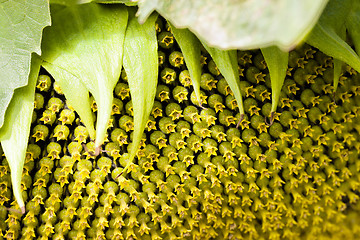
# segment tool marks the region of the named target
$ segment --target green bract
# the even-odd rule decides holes
[[[196,37],[190,30],[186,29],[178,29],[173,26],[169,23],[171,27],[172,32],[176,39],[180,47],[185,59],[187,63],[187,67],[189,70],[189,72],[195,92],[198,101],[201,106],[200,97],[200,79],[201,75],[200,54],[201,56],[200,49],[200,42]]]
[[[207,46],[204,42],[203,44],[204,46],[211,56],[218,67],[220,71],[228,83],[238,103],[239,108],[242,119],[244,112],[242,98],[239,85],[240,84],[239,77],[237,54],[236,50],[222,50]]]
[[[342,37],[345,26],[346,20],[352,8],[353,2],[357,2],[352,0],[342,1],[333,0],[328,5],[319,21],[314,28],[307,38],[306,42],[311,45],[318,48],[326,54],[342,61],[343,61],[353,67],[355,70],[360,71],[360,58],[356,53],[345,41]],[[353,31],[358,31],[358,29],[353,29]],[[334,18],[335,13],[337,17]]]
[[[27,1],[17,0],[15,1],[0,1],[0,34],[1,38],[0,51],[0,127],[3,125],[5,112],[16,88],[22,87],[27,85],[31,66],[31,53],[35,52],[40,55],[41,53],[40,45],[43,27],[50,25],[50,12],[47,0],[31,0]]]
[[[143,132],[152,108],[155,96],[157,83],[158,71],[157,41],[156,37],[155,24],[157,14],[152,15],[144,24],[139,24],[135,16],[135,9],[131,9],[130,16],[129,25],[126,32],[124,47],[124,68],[127,74],[130,91],[132,99],[135,126],[134,127],[134,135],[133,144],[131,148],[130,157],[127,167],[128,167],[137,152]]]
[[[21,191],[21,181],[23,169],[30,130],[31,123],[34,104],[35,87],[40,68],[41,61],[39,57],[34,54],[32,58],[31,71],[30,70],[28,85],[17,89],[14,92],[14,99],[10,104],[7,110],[3,127],[0,130],[0,141],[10,167],[11,173],[11,177],[15,198],[22,212],[25,213],[25,207]]]
[[[294,0],[271,0],[243,1],[217,0],[139,0],[139,20],[143,22],[150,13],[155,10],[172,23],[175,27],[182,28],[188,28],[205,41],[208,45],[226,49],[233,48],[248,49],[278,45],[280,48],[288,50],[292,48],[302,40],[311,29],[316,22],[328,0],[321,0],[317,1],[307,0],[300,1]]]
[[[271,79],[272,97],[272,107],[271,112],[275,112],[279,102],[280,94],[286,74],[288,63],[288,53],[281,50],[277,47],[273,46],[273,47],[262,48],[261,50],[265,60],[269,69]]]
[[[91,115],[88,95],[86,89],[94,96],[98,109],[96,128],[96,138],[95,143],[97,153],[104,140],[107,128],[107,124],[110,118],[113,97],[112,93],[118,79],[119,79],[122,66],[123,50],[123,46],[128,16],[127,9],[123,6],[104,6],[93,3],[79,5],[73,5],[56,12],[53,17],[53,25],[45,31],[42,57],[46,62],[45,66],[50,73],[57,79],[65,94],[70,99],[70,103],[81,116],[89,129],[91,137],[93,137]]]

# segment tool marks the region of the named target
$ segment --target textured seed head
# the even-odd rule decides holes
[[[238,51],[239,87],[242,95],[245,115],[240,116],[237,102],[228,84],[205,49],[201,49],[202,72],[200,104],[191,83],[190,73],[181,62],[180,49],[170,32],[169,24],[158,18],[158,39],[163,44],[158,52],[162,85],[158,86],[153,107],[133,163],[124,171],[129,162],[129,155],[134,135],[133,108],[125,70],[115,86],[112,125],[108,130],[108,138],[99,156],[94,156],[96,146],[88,138],[88,133],[78,117],[68,123],[65,115],[72,110],[69,106],[55,107],[56,103],[63,103],[64,98],[54,91],[55,84],[50,81],[50,89],[44,93],[37,88],[38,104],[26,157],[21,185],[28,212],[23,216],[11,213],[7,208],[17,209],[12,201],[10,169],[4,158],[0,166],[0,214],[2,234],[8,238],[21,236],[25,239],[211,239],[323,239],[358,238],[358,206],[360,186],[358,182],[360,141],[359,113],[360,96],[359,79],[352,68],[343,67],[337,89],[334,93],[332,59],[305,44],[289,54],[289,65],[276,112],[272,114],[271,83],[268,69],[260,50]],[[70,134],[64,140],[55,134],[66,124]],[[94,101],[93,110],[97,109]]]

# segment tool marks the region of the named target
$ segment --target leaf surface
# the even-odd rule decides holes
[[[95,139],[94,119],[91,108],[91,103],[89,95],[89,92],[85,86],[80,80],[80,79],[65,70],[55,66],[50,63],[43,61],[42,66],[49,72],[50,72],[53,77],[59,85],[65,96],[68,102],[76,111],[79,115],[81,119],[88,131],[91,139]]]
[[[208,52],[211,56],[218,68],[220,72],[224,77],[233,93],[238,105],[240,113],[242,117],[244,115],[244,111],[242,98],[240,90],[240,81],[238,67],[237,54],[237,50],[223,50],[215,48],[210,47],[203,42],[203,45]]]
[[[251,49],[276,45],[283,49],[289,49],[302,40],[315,24],[326,4],[328,0],[320,0],[316,1],[310,0],[268,0],[246,1],[221,0],[139,0],[139,19],[142,23],[150,13],[155,10],[172,23],[179,28],[188,28],[197,35],[200,39],[205,41],[209,46],[218,47],[225,49]]]
[[[309,35],[306,40],[307,43],[317,48],[321,51],[330,56],[346,63],[352,67],[357,71],[360,72],[360,58],[352,48],[342,39],[341,35],[341,27],[345,24],[346,20],[352,9],[352,4],[353,0],[334,0],[330,1],[319,21],[315,26]]]
[[[122,3],[128,6],[136,6],[138,1],[139,0],[93,0],[93,2],[105,4],[117,4]]]
[[[21,182],[24,162],[27,148],[34,105],[35,87],[40,68],[41,59],[33,54],[31,69],[29,77],[28,85],[15,90],[13,98],[10,103],[5,115],[5,119],[3,127],[0,130],[0,141],[11,171],[11,179],[15,198],[23,214],[25,211],[25,206],[23,200],[21,189]]]
[[[202,70],[200,61],[201,53],[200,49],[201,45],[200,41],[197,38],[192,32],[187,29],[181,29],[175,28],[169,21],[170,27],[171,25],[171,30],[176,40],[180,47],[182,53],[184,57],[192,82],[194,88],[195,94],[200,104],[201,103],[200,98],[200,86],[201,72]]]
[[[82,4],[91,2],[91,0],[50,0],[50,3],[51,5],[55,4],[66,5],[64,6],[68,5],[71,5]]]
[[[281,91],[286,75],[288,64],[288,59],[289,53],[283,51],[275,46],[266,48],[262,48],[261,51],[263,55],[269,70],[271,82],[272,96],[272,105],[271,112],[275,112],[277,108],[280,96]]]
[[[32,51],[41,54],[40,44],[43,28],[50,24],[50,12],[47,0],[30,0],[26,1],[22,0],[3,1],[0,1],[0,60],[0,127],[3,125],[5,112],[13,95],[15,89],[27,85],[31,64],[31,57]]]
[[[89,3],[88,4],[74,5],[67,7],[57,12],[53,17],[53,25],[45,30],[44,36],[43,53],[42,58],[47,62],[57,67],[70,73],[81,81],[94,97],[97,105],[96,139],[95,142],[96,151],[99,152],[101,146],[105,139],[108,123],[110,118],[113,99],[113,90],[119,78],[122,66],[123,50],[124,37],[128,19],[128,15],[126,7],[122,5],[112,5],[112,6]],[[84,108],[89,106],[83,105]]]
[[[334,93],[336,93],[340,77],[342,73],[342,68],[344,64],[341,60],[334,58],[336,59],[333,59],[334,70],[333,79]],[[339,37],[343,40],[347,39],[346,38],[346,29],[344,25],[338,32]]]
[[[155,97],[157,84],[158,72],[158,56],[157,49],[158,47],[155,26],[155,22],[157,18],[157,14],[151,15],[144,24],[139,24],[135,15],[135,9],[131,9],[131,13],[125,38],[124,49],[124,68],[126,72],[133,106],[134,118],[134,135],[128,163],[128,164],[125,168],[124,172],[133,160],[139,147],[142,135],[147,121],[151,112]]]
[[[348,30],[354,44],[357,54],[360,55],[360,29],[359,31],[360,23],[360,1],[353,1],[352,11],[348,15],[347,21],[346,22],[346,26]]]

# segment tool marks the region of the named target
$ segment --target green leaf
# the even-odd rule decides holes
[[[307,43],[317,48],[321,51],[330,56],[346,63],[352,67],[357,71],[360,72],[360,59],[356,52],[339,36],[342,27],[345,23],[347,17],[351,11],[352,7],[352,0],[332,0],[326,8],[318,23],[315,26],[309,35],[306,40]]]
[[[331,28],[335,30],[338,34],[340,32],[343,27],[345,22],[348,17],[349,14],[352,9],[354,0],[330,0],[323,12],[320,18],[318,23],[324,25],[331,26]]]
[[[124,68],[127,75],[133,106],[134,118],[134,135],[128,163],[125,167],[124,172],[128,168],[133,160],[139,147],[141,139],[144,129],[152,108],[156,92],[158,73],[158,56],[157,49],[158,47],[155,26],[155,22],[157,18],[157,14],[151,15],[144,24],[139,24],[135,16],[135,9],[131,9],[130,17],[126,33],[124,47]]]
[[[117,4],[122,3],[128,6],[136,6],[138,2],[138,0],[93,0],[93,2],[105,4]]]
[[[333,59],[334,68],[333,81],[334,89],[334,93],[336,93],[340,77],[342,73],[342,67],[344,64],[342,61],[335,58],[336,59]],[[344,25],[343,26],[341,30],[339,30],[339,35],[343,41],[344,40],[346,39],[346,29]]]
[[[233,93],[238,105],[241,118],[244,116],[244,111],[242,98],[240,90],[240,83],[238,67],[237,54],[237,50],[222,50],[215,48],[210,47],[204,43],[202,44],[209,53],[217,66],[220,72],[224,77]]]
[[[67,5],[65,6],[71,5],[82,4],[91,2],[91,0],[50,0],[50,4],[54,4]]]
[[[360,72],[360,60],[358,56],[354,50],[343,40],[335,32],[335,31],[330,28],[325,26],[316,25],[306,41],[308,44],[313,46],[317,48],[321,51],[328,55],[338,59],[346,63],[352,67],[357,71]]]
[[[61,89],[66,97],[68,103],[75,109],[88,131],[91,139],[95,139],[94,119],[91,108],[91,101],[89,96],[89,92],[85,86],[80,80],[80,79],[65,70],[55,66],[50,63],[43,61],[42,66],[49,72],[50,72],[53,77],[59,85]]]
[[[271,81],[272,97],[272,105],[271,112],[273,113],[276,111],[278,104],[282,87],[285,79],[288,65],[288,61],[289,53],[281,50],[275,46],[266,48],[262,48],[261,50],[269,70],[270,77]],[[270,119],[271,123],[273,119]]]
[[[123,46],[128,18],[127,8],[122,5],[112,5],[110,6],[91,3],[88,4],[76,5],[70,6],[56,13],[53,17],[53,25],[45,30],[44,36],[43,53],[42,58],[49,63],[58,68],[66,71],[82,82],[94,97],[97,105],[98,110],[97,114],[95,147],[98,154],[100,147],[105,139],[108,123],[110,118],[113,100],[113,90],[119,78],[122,66],[123,50]],[[83,105],[84,108],[89,106]]]
[[[139,19],[142,23],[150,13],[155,10],[179,28],[188,28],[210,46],[226,49],[251,49],[276,45],[283,49],[290,49],[302,40],[315,24],[326,4],[328,0],[320,0],[316,1],[310,0],[268,0],[246,1],[222,0],[196,0],[191,1],[187,0],[143,0],[139,2]]]
[[[201,45],[200,41],[196,37],[196,36],[187,29],[181,29],[175,28],[169,21],[170,27],[171,25],[171,30],[176,40],[180,47],[182,53],[184,57],[192,82],[194,88],[195,94],[198,100],[199,104],[201,103],[200,98],[200,86],[201,72],[202,70],[200,61],[201,53],[200,49]]]
[[[33,54],[31,66],[31,70],[29,76],[28,85],[15,90],[13,98],[10,103],[5,115],[5,119],[3,127],[0,130],[0,141],[11,171],[11,179],[15,198],[22,212],[25,213],[25,206],[23,200],[21,189],[21,182],[23,169],[30,130],[31,123],[34,106],[35,87],[40,68],[41,60],[34,54]]]
[[[346,22],[346,26],[352,39],[354,45],[357,53],[360,55],[360,30],[359,32],[360,24],[360,1],[353,1],[352,11],[348,14],[348,18]]]
[[[50,18],[48,0],[13,0],[11,1],[0,1],[0,34],[1,38],[0,51],[0,127],[3,125],[5,112],[9,104],[15,89],[27,85],[30,71],[31,61],[31,54],[34,52],[41,54],[40,46],[43,27],[50,25]]]

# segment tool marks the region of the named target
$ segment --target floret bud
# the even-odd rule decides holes
[[[166,136],[163,132],[159,131],[153,131],[155,132],[151,133],[150,138],[151,143],[155,145],[160,149],[167,146],[166,141]]]
[[[113,99],[112,108],[111,115],[117,114],[121,114],[121,113],[123,109],[124,104],[123,104],[122,100],[119,99],[114,97]]]
[[[133,118],[127,115],[122,115],[124,116],[120,117],[119,122],[119,127],[126,131],[127,132],[132,131],[130,130],[134,130],[134,125]]]
[[[188,70],[184,70],[180,72],[179,76],[179,80],[181,84],[185,87],[187,87],[191,86],[192,82],[190,75]]]
[[[47,109],[42,113],[42,117],[39,120],[43,122],[45,123],[43,124],[47,124],[51,125],[55,122],[56,118],[56,114],[51,111]]]
[[[188,100],[188,89],[182,86],[177,86],[173,89],[172,93],[174,97],[174,99],[180,103],[182,103],[184,101]]]
[[[178,156],[179,160],[185,163],[186,163],[187,166],[194,164],[194,153],[190,148],[186,147],[181,149],[178,151]]]
[[[50,98],[47,104],[47,109],[51,110],[54,113],[58,113],[62,108],[63,110],[64,105],[63,101],[60,99],[56,97],[51,97],[53,98]]]
[[[35,109],[38,110],[42,109],[44,105],[44,99],[43,95],[39,93],[35,93],[34,106]]]
[[[160,73],[160,77],[163,82],[167,84],[170,84],[176,80],[177,76],[177,74],[175,70],[171,68],[167,68],[167,67],[163,69]]]
[[[69,136],[70,132],[69,128],[65,125],[58,125],[54,128],[53,132],[53,134],[54,132],[53,137],[56,137],[57,141],[63,140],[67,140],[68,136]]]
[[[221,112],[220,113],[218,118],[220,123],[223,125],[227,126],[227,127],[231,125],[232,124],[236,125],[237,123],[237,118],[232,115],[234,114],[230,111],[226,109]]]
[[[169,58],[169,63],[174,67],[180,68],[181,67],[184,65],[184,58],[182,53],[177,51],[172,51],[174,52],[170,53]]]
[[[161,118],[159,122],[159,126],[160,130],[166,134],[171,134],[169,133],[175,132],[176,125],[175,124],[171,118],[167,117],[162,117],[164,118]]]
[[[167,116],[171,117],[173,119],[171,120],[176,120],[181,118],[183,116],[182,114],[182,110],[179,104],[175,103],[169,103],[166,107],[165,111]]]
[[[221,125],[215,125],[210,128],[212,138],[218,141],[219,143],[226,140],[226,134],[224,133],[225,131],[224,127]]]
[[[183,139],[186,137],[190,137],[189,136],[191,132],[190,128],[190,124],[188,122],[181,120],[177,123],[176,127],[176,131],[180,133]]]
[[[121,149],[120,151],[120,145],[118,143],[114,142],[110,142],[105,145],[105,150],[108,156],[112,157],[115,162],[119,157],[120,159],[121,154],[120,153]]]
[[[217,81],[212,75],[208,73],[205,73],[201,75],[200,82],[200,87],[207,91],[211,91],[214,88],[216,88],[216,85]]]
[[[155,118],[163,116],[162,104],[160,102],[156,101],[154,101],[153,107],[151,113],[151,115]]]
[[[201,151],[203,144],[200,137],[196,135],[192,134],[187,138],[186,142],[188,147],[196,153],[199,151]]]
[[[46,141],[44,140],[48,137],[49,131],[49,130],[46,125],[42,125],[38,124],[40,125],[36,125],[32,130],[33,135],[31,136],[35,138],[35,142],[38,142],[40,140]]]
[[[157,88],[155,97],[157,97],[155,98],[161,102],[165,101],[170,99],[170,91],[169,87],[168,87],[165,85],[158,85]]]
[[[158,35],[158,42],[160,47],[166,49],[170,49],[174,44],[174,37],[171,32],[163,31]]]

